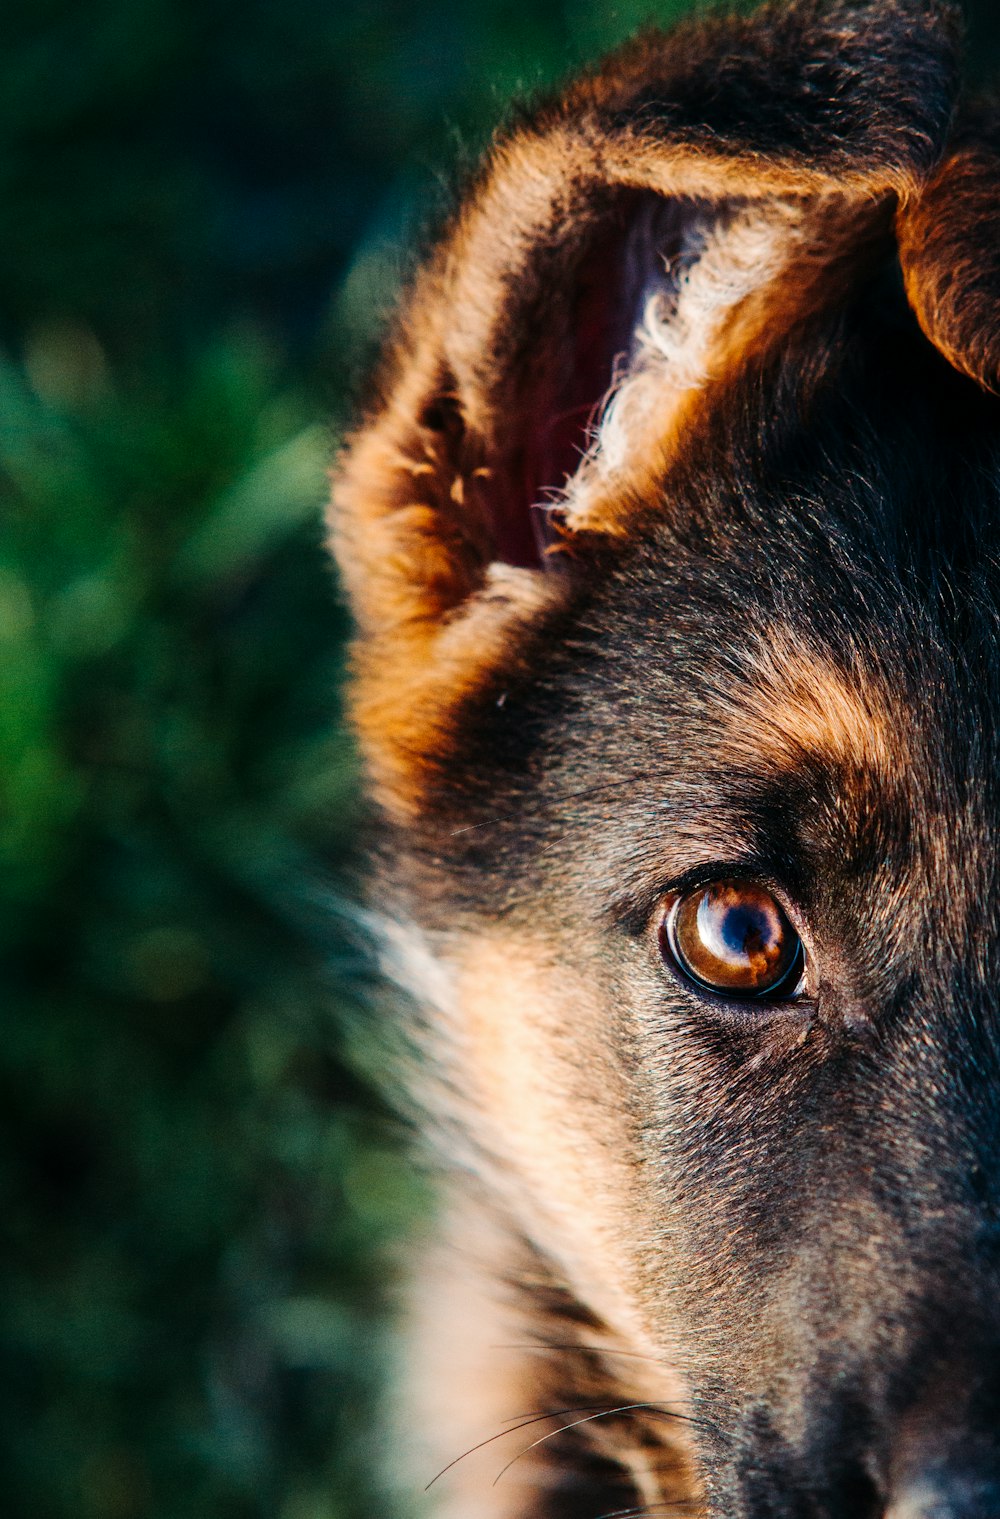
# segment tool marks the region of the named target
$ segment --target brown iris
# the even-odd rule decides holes
[[[661,927],[661,950],[688,978],[723,996],[742,998],[773,997],[794,992],[801,975],[803,953],[800,939],[774,896],[765,887],[748,880],[726,879],[706,884],[673,899]]]

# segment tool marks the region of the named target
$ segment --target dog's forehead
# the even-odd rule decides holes
[[[595,872],[610,880],[619,863],[638,892],[643,878],[663,880],[710,861],[755,856],[823,877],[831,893],[845,900],[856,887],[872,920],[905,912],[912,940],[920,918],[948,907],[949,932],[959,936],[991,909],[992,836],[1000,816],[996,778],[1000,772],[1000,580],[988,530],[997,515],[994,466],[968,471],[960,503],[942,502],[938,486],[948,460],[938,453],[938,476],[903,469],[898,490],[876,456],[866,483],[829,472],[797,496],[766,494],[746,505],[740,527],[684,540],[670,526],[625,549],[556,663],[571,693],[577,742],[567,745],[565,709],[554,710],[546,731],[559,756],[550,797],[572,795],[574,816],[590,815],[579,794],[594,795],[590,850]],[[604,829],[605,853],[593,842]]]
[[[810,760],[890,784],[909,774],[951,778],[962,790],[996,769],[1000,666],[1000,564],[994,546],[1000,510],[1000,407],[925,362],[910,363],[910,345],[879,330],[860,333],[829,363],[836,381],[798,417],[780,382],[751,396],[737,385],[691,445],[688,460],[665,477],[647,531],[624,551],[622,569],[597,597],[619,677],[657,675],[665,706],[705,717],[716,753],[729,765],[759,761],[778,774]]]

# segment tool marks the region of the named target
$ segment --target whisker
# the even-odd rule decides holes
[[[603,1403],[593,1405],[578,1405],[574,1407],[546,1411],[529,1416],[513,1416],[518,1422],[511,1424],[510,1420],[506,1421],[510,1426],[468,1448],[442,1468],[426,1485],[424,1491],[428,1491],[438,1480],[467,1457],[506,1436],[550,1418],[559,1418],[571,1413],[596,1410],[608,1411]]]
[[[545,1341],[519,1343],[497,1344],[489,1348],[496,1350],[523,1351],[547,1353],[573,1352],[638,1359],[666,1370],[667,1363],[659,1357],[645,1353],[586,1343]],[[728,1441],[731,1437],[712,1420],[696,1415],[687,1415],[671,1411],[659,1410],[667,1416],[691,1423],[695,1427],[702,1428]],[[655,1405],[645,1405],[653,1410]]]
[[[642,1519],[654,1511],[663,1509],[675,1511],[698,1509],[698,1500],[692,1499],[667,1500],[655,1500],[640,1506],[616,1510],[600,1515],[597,1519]]]
[[[666,1417],[671,1417],[688,1422],[694,1422],[685,1415],[673,1413],[662,1406],[643,1401],[600,1410],[588,1414],[583,1418],[572,1421],[556,1430],[549,1432],[525,1447],[506,1463],[492,1483],[495,1487],[504,1474],[520,1459],[532,1450],[563,1433],[587,1423],[596,1420],[642,1409]]]

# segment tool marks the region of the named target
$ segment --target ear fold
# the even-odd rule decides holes
[[[562,595],[562,576],[540,574],[553,533],[545,506],[560,499],[567,532],[622,532],[623,503],[640,495],[662,470],[699,395],[730,367],[777,340],[821,304],[897,198],[909,197],[939,157],[953,108],[956,26],[954,9],[933,0],[794,0],[761,8],[749,19],[727,16],[641,38],[499,141],[409,298],[382,375],[380,401],[346,448],[334,489],[333,539],[359,626],[354,712],[378,792],[390,810],[401,814],[418,804],[423,766],[444,743],[449,712],[543,607]]]
[[[1000,153],[985,135],[957,145],[919,195],[902,206],[897,217],[899,252],[908,298],[925,334],[954,366],[988,390],[1000,393]]]

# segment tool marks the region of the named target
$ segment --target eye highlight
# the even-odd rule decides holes
[[[802,942],[776,898],[761,884],[734,878],[712,882],[675,896],[668,905],[659,930],[660,954],[690,981],[720,996],[741,1000],[791,998],[798,992],[803,975],[804,957]]]

